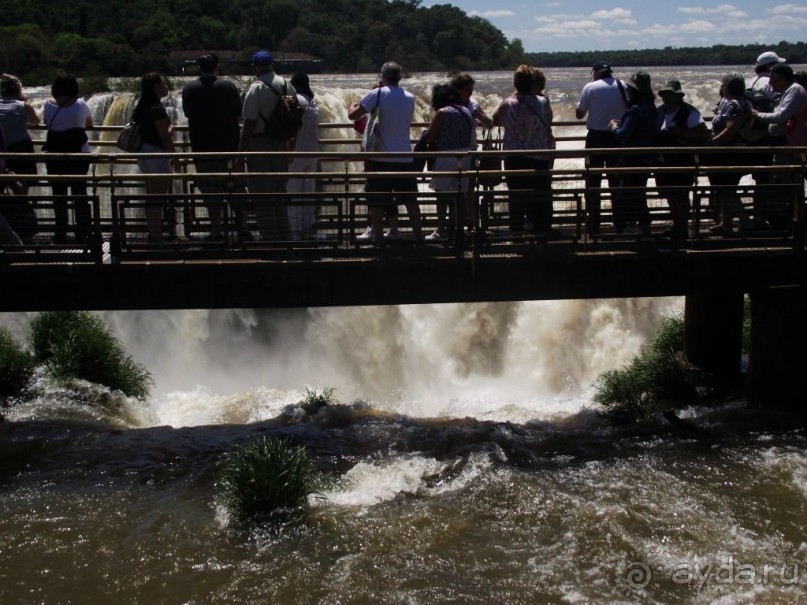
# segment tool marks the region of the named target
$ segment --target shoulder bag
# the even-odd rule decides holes
[[[370,112],[368,121],[363,134],[361,147],[363,151],[371,152],[379,150],[380,144],[381,133],[379,120],[380,116],[380,106],[381,90],[379,87],[378,91],[376,104],[372,112]]]
[[[500,184],[502,179],[501,174],[478,174],[482,171],[501,171],[502,165],[501,157],[493,155],[484,155],[479,157],[477,168],[477,181],[480,186],[487,188],[493,188]],[[501,130],[499,127],[497,139],[494,140],[492,136],[492,129],[487,129],[484,134],[481,151],[501,151]]]
[[[117,147],[123,151],[130,153],[136,153],[140,151],[142,146],[142,136],[139,125],[133,119],[123,128],[118,137],[116,144]]]

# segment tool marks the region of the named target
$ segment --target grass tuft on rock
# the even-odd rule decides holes
[[[303,399],[299,404],[309,415],[314,414],[322,408],[334,405],[336,401],[333,395],[335,388],[327,388],[321,391],[314,389],[306,388]]]
[[[153,380],[148,370],[127,354],[125,350],[100,317],[88,312],[60,311],[39,313],[31,322],[30,329],[32,350],[37,361],[46,364],[52,376],[58,379],[81,379],[104,385],[114,390],[119,390],[128,396],[144,398],[149,395]]]
[[[35,369],[35,361],[32,355],[24,349],[13,337],[8,329],[0,326],[0,398],[16,397],[22,393],[28,385]]]
[[[675,407],[679,403],[690,402],[698,395],[692,378],[698,373],[686,360],[683,353],[684,345],[684,317],[674,316],[664,319],[650,342],[642,348],[640,355],[634,358],[631,363],[620,369],[610,370],[602,374],[595,385],[597,389],[592,401],[603,406],[605,416],[614,421],[644,421],[651,420],[661,413]]]
[[[255,443],[235,451],[227,455],[219,484],[221,501],[232,517],[238,520],[277,521],[281,522],[297,517],[306,509],[309,495],[316,491],[317,483],[315,466],[306,448],[286,438],[269,439],[264,437]]]

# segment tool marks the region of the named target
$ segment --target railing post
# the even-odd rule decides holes
[[[749,403],[794,411],[804,412],[804,369],[807,364],[807,348],[803,345],[807,339],[807,322],[803,321],[807,314],[807,289],[801,285],[792,287],[772,288],[751,292],[751,346],[747,396]]]
[[[712,295],[687,295],[685,303],[685,352],[688,360],[694,365],[714,375],[727,385],[735,385],[740,375],[742,344],[743,293],[738,292]]]

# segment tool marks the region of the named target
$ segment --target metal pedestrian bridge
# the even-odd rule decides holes
[[[499,152],[444,153],[457,159],[457,170],[439,173],[458,182],[467,175],[474,185],[470,193],[430,190],[431,172],[412,173],[420,183],[414,200],[423,215],[422,237],[436,226],[438,204],[449,208],[446,237],[440,241],[417,237],[402,197],[387,196],[385,203],[399,208],[400,238],[366,242],[360,238],[367,226],[364,161],[373,155],[358,152],[353,141],[333,139],[317,154],[287,153],[287,157],[315,155],[321,163],[317,173],[195,173],[194,159],[212,154],[175,153],[182,167],[167,195],[146,194],[144,180],[166,175],[142,175],[136,169],[137,154],[115,153],[97,142],[88,175],[15,175],[28,189],[27,193],[2,195],[2,208],[25,203],[34,209],[36,222],[20,243],[0,247],[1,310],[292,307],[724,294],[803,284],[807,275],[804,251],[805,149],[791,149],[788,164],[749,166],[746,148],[723,150],[692,148],[653,151],[694,154],[694,167],[651,167],[653,174],[694,171],[694,185],[685,187],[690,203],[687,233],[670,234],[670,205],[651,177],[646,192],[651,219],[650,231],[631,226],[618,233],[612,228],[611,191],[602,180],[602,231],[594,236],[586,232],[585,181],[590,171],[587,150],[574,148],[574,137],[560,137],[559,150],[527,152],[552,158],[551,190],[522,192],[530,199],[552,199],[552,230],[536,232],[527,225],[514,227],[509,215],[511,191],[504,182],[492,187],[479,187],[480,177],[506,177],[504,170],[481,170],[480,158],[503,155]],[[771,184],[758,186],[745,175],[737,189],[743,206],[753,213],[753,197],[762,192],[784,204],[786,219],[772,229],[739,229],[715,235],[709,228],[717,218],[720,187],[711,185],[708,177],[717,170],[744,174],[763,171],[772,174]],[[313,222],[306,231],[268,238],[256,210],[263,204],[287,209],[313,208]],[[249,192],[249,179],[258,177],[315,179],[313,192],[301,194]],[[56,182],[87,182],[86,196],[53,196],[51,185]],[[164,238],[148,237],[147,204],[160,205]],[[211,201],[223,201],[223,227],[215,233],[207,210]],[[199,184],[206,179],[223,184],[221,194],[200,193]],[[714,166],[708,154],[731,151],[732,165]],[[55,221],[56,204],[66,204],[72,219],[66,226]],[[643,170],[648,168],[610,168],[610,174]],[[245,212],[246,226],[236,222],[234,209]],[[87,224],[76,225],[76,209],[89,218]],[[228,161],[251,154],[214,154]],[[648,152],[644,150],[613,150],[629,155]],[[55,154],[34,154],[39,163]],[[382,179],[400,174],[372,173]]]

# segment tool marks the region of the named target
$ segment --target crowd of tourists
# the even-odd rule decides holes
[[[672,223],[666,237],[687,238],[697,149],[701,165],[727,168],[708,171],[716,220],[710,231],[717,237],[747,230],[787,228],[795,202],[781,193],[781,186],[801,182],[801,175],[761,168],[794,163],[789,146],[807,146],[807,72],[796,73],[786,61],[770,50],[757,57],[753,82],[738,74],[727,74],[722,81],[710,127],[698,109],[686,102],[680,81],[672,78],[655,91],[650,73],[638,71],[620,80],[605,61],[596,61],[576,107],[576,118],[586,120],[588,157],[585,187],[586,233],[594,239],[602,234],[603,192],[609,192],[613,233],[619,235],[634,226],[638,234],[649,234],[651,222],[647,185],[652,175],[660,198],[666,200]],[[475,80],[466,73],[433,87],[431,98],[432,117],[414,151],[448,152],[429,162],[429,187],[437,193],[436,222],[426,236],[418,196],[418,161],[412,157],[411,130],[415,108],[415,97],[401,86],[403,71],[397,62],[384,63],[376,86],[348,108],[348,116],[363,135],[362,150],[375,153],[365,163],[368,223],[356,241],[371,244],[400,239],[398,206],[405,207],[414,240],[441,241],[476,224],[477,201],[471,156],[464,152],[478,150],[477,128],[500,127],[508,201],[509,230],[547,237],[554,235],[552,183],[553,113],[542,70],[522,64],[513,72],[513,91],[488,115],[473,98]],[[207,212],[209,242],[225,239],[224,211],[228,209],[239,242],[255,239],[247,218],[253,213],[261,240],[289,241],[313,237],[316,204],[310,196],[316,189],[319,110],[305,73],[287,79],[277,74],[269,51],[258,51],[251,60],[256,78],[243,95],[232,81],[218,76],[219,60],[212,52],[198,58],[199,77],[185,84],[182,95],[200,198]],[[175,238],[175,216],[167,197],[172,185],[171,173],[179,169],[171,121],[162,100],[169,94],[169,80],[155,72],[141,78],[141,89],[132,117],[140,136],[138,169],[145,175],[147,239],[158,243]],[[48,131],[43,151],[54,153],[89,153],[87,132],[94,124],[75,77],[61,73],[55,80],[41,116]],[[13,159],[0,163],[4,189],[13,195],[0,197],[0,244],[31,242],[38,231],[36,214],[25,198],[28,186],[13,175],[37,174],[35,161]],[[31,153],[35,150],[28,129],[41,123],[16,77],[4,73],[0,82],[0,151]],[[64,243],[71,232],[76,241],[85,241],[91,224],[85,179],[67,178],[52,180],[55,243]],[[48,175],[86,175],[90,161],[62,157],[44,162]],[[737,191],[742,175],[750,171],[756,185],[749,213]],[[741,160],[724,148],[743,145],[755,148]],[[234,160],[216,155],[224,152],[244,152]],[[235,181],[228,175],[245,170],[247,179]]]

